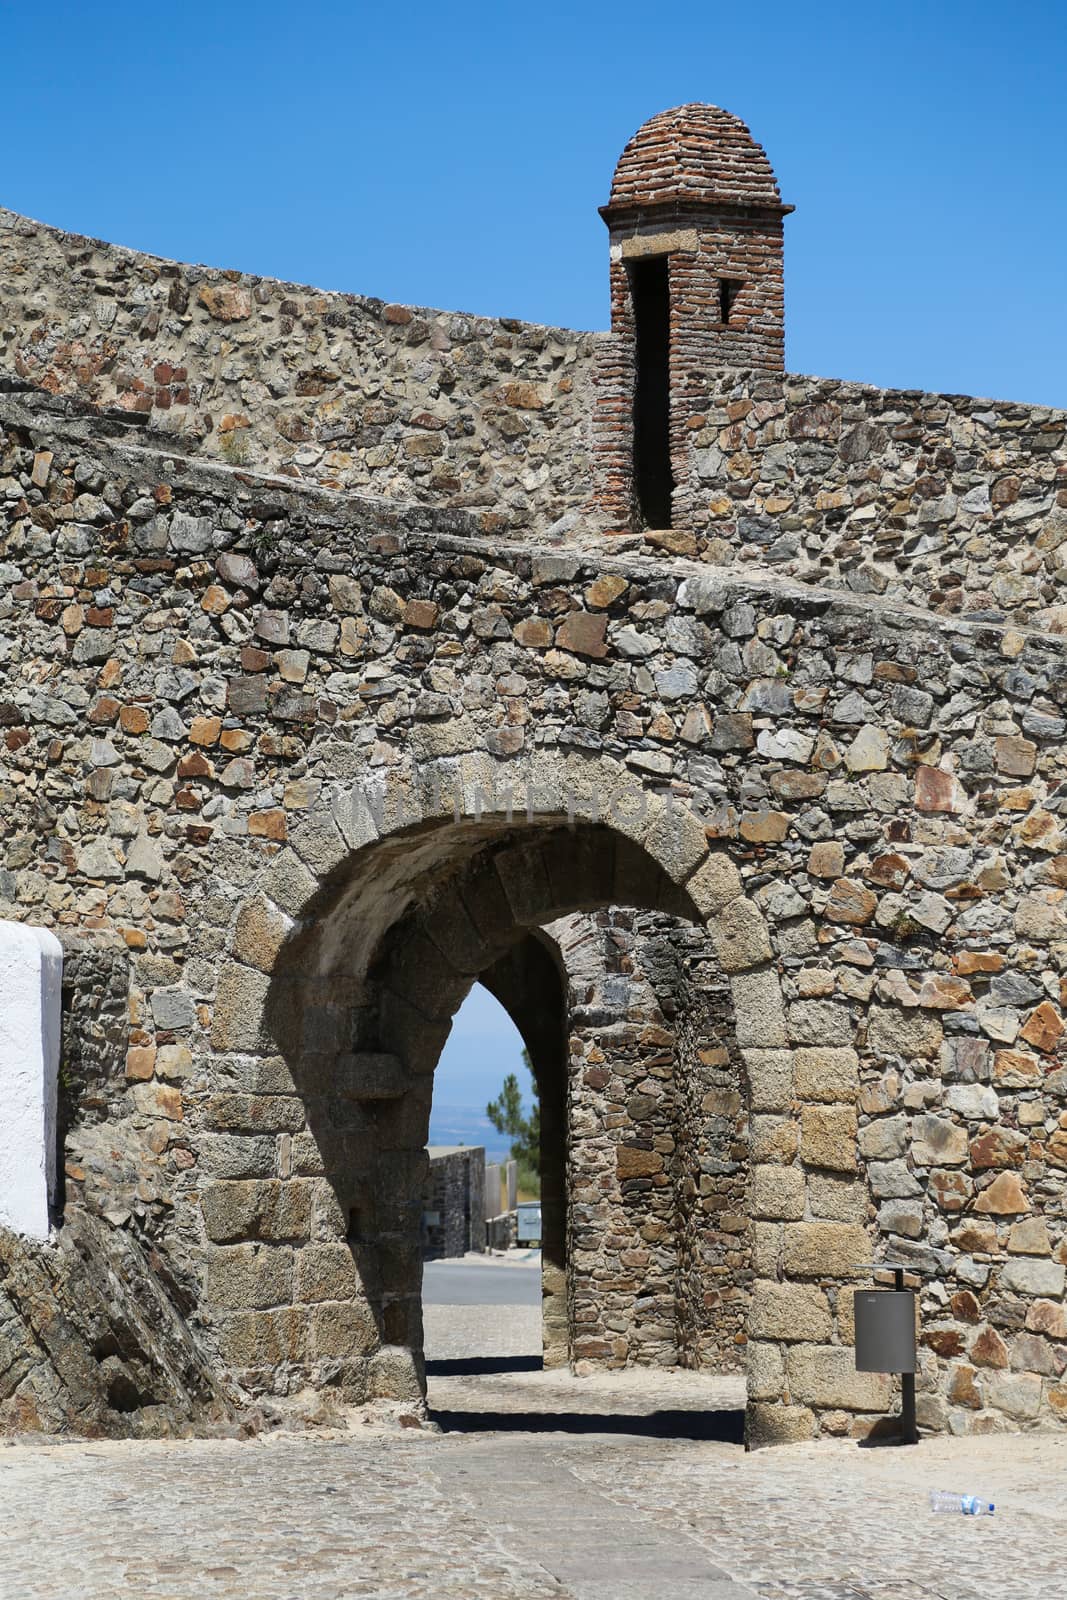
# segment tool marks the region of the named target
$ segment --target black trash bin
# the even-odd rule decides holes
[[[901,1374],[900,1443],[918,1443],[915,1401],[915,1374],[917,1367],[915,1290],[904,1287],[904,1274],[909,1268],[897,1263],[868,1263],[856,1269],[873,1272],[893,1271],[894,1288],[858,1289],[854,1291],[855,1364],[858,1371]]]

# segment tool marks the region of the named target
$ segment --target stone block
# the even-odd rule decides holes
[[[710,918],[722,912],[726,906],[742,894],[741,878],[736,866],[723,851],[713,851],[684,886],[687,893],[702,916]]]
[[[233,954],[239,962],[265,973],[271,972],[293,923],[287,916],[263,896],[259,896],[242,904],[237,916],[233,948]]]
[[[756,1114],[751,1118],[750,1129],[749,1160],[759,1163],[773,1162],[788,1164],[793,1161],[797,1153],[799,1138],[799,1128],[794,1118],[773,1114]]]
[[[152,1017],[157,1028],[181,1031],[191,1029],[195,1024],[197,1019],[195,1003],[192,995],[185,989],[175,985],[155,989],[151,998]]]
[[[902,1114],[891,1117],[880,1117],[860,1127],[858,1134],[858,1148],[865,1160],[888,1161],[903,1155],[907,1140],[907,1120]]]
[[[750,1340],[746,1349],[747,1394],[750,1401],[762,1401],[783,1400],[785,1391],[785,1363],[779,1345]]]
[[[848,1347],[802,1344],[790,1349],[785,1356],[790,1398],[814,1407],[866,1412],[884,1412],[889,1408],[892,1394],[891,1378],[885,1374],[855,1371],[854,1351]]]
[[[229,963],[222,969],[214,1002],[211,1040],[215,1050],[257,1050],[267,1046],[265,1012],[270,980],[262,973],[236,963]]]
[[[756,1402],[749,1404],[746,1410],[746,1445],[750,1450],[777,1445],[802,1442],[814,1438],[816,1425],[814,1413],[807,1407]]]
[[[304,1244],[296,1255],[296,1271],[294,1297],[298,1302],[317,1302],[331,1300],[348,1300],[357,1294],[360,1287],[359,1276],[351,1248],[346,1243]]]
[[[276,1095],[294,1097],[301,1092],[310,1093],[313,1080],[313,1063],[306,1058],[300,1061],[301,1089],[298,1088],[286,1059],[280,1055],[261,1056],[238,1055],[220,1060],[217,1079],[220,1088],[232,1083],[233,1090],[253,1095]]]
[[[878,1217],[879,1229],[884,1233],[888,1233],[915,1240],[922,1236],[924,1225],[923,1208],[917,1204],[908,1205],[891,1201],[880,1207]]]
[[[734,1004],[736,1040],[741,1049],[775,1049],[788,1046],[788,1040],[781,991],[777,976],[770,967],[734,974],[731,979],[731,990]]]
[[[845,1105],[816,1105],[801,1107],[801,1158],[807,1165],[842,1172],[856,1171],[857,1118],[854,1107]]]
[[[265,895],[284,912],[292,916],[299,916],[318,890],[318,882],[293,849],[287,847],[274,857],[264,875],[262,885]]]
[[[326,1179],[317,1179],[312,1182],[312,1236],[316,1241],[333,1242],[347,1238],[348,1220],[345,1208],[333,1184]],[[412,1195],[421,1191],[411,1183],[407,1189]],[[395,1250],[389,1260],[397,1259]],[[379,1193],[383,1192],[380,1184]]]
[[[1000,1269],[1000,1281],[1002,1286],[1024,1295],[1057,1299],[1063,1296],[1067,1269],[1057,1262],[1037,1257],[1021,1257],[1006,1261]]]
[[[232,1093],[223,1093],[212,1096],[203,1109],[205,1126],[216,1131],[237,1131],[252,1134],[261,1134],[299,1131],[304,1127],[305,1115],[303,1102],[296,1096]]]
[[[793,1055],[787,1050],[746,1049],[741,1053],[749,1084],[751,1110],[755,1112],[773,1112],[787,1110],[791,1100],[793,1069]]]
[[[821,1045],[835,1047],[851,1047],[853,1039],[853,1029],[847,1006],[828,1000],[811,999],[795,1001],[789,1007],[789,1033],[791,1041],[797,1045]]]
[[[798,1048],[795,1053],[794,1090],[799,1098],[810,1101],[839,1102],[855,1101],[859,1092],[858,1057],[852,1048],[816,1046]]]
[[[765,1221],[754,1221],[751,1226],[752,1269],[758,1277],[772,1278],[777,1276],[780,1263],[782,1226],[779,1222]]]
[[[799,1168],[768,1164],[754,1166],[751,1173],[750,1190],[751,1213],[754,1218],[774,1220],[796,1220],[804,1216],[805,1196],[804,1176]]]
[[[137,1111],[144,1116],[182,1122],[184,1113],[183,1098],[180,1090],[173,1086],[157,1082],[135,1084],[130,1092]]]
[[[630,1146],[619,1146],[616,1155],[617,1172],[621,1183],[628,1179],[646,1177],[662,1172],[663,1168],[663,1156],[658,1152]]]
[[[530,926],[544,921],[546,915],[554,915],[551,888],[540,852],[528,846],[516,846],[499,851],[492,860],[510,907],[513,919],[521,925]],[[477,911],[472,905],[471,909],[478,923]]]
[[[1058,1341],[1067,1340],[1067,1310],[1060,1301],[1038,1300],[1027,1309],[1026,1326],[1029,1330],[1044,1334]]]
[[[1006,1171],[1000,1173],[989,1186],[981,1190],[975,1202],[975,1211],[987,1215],[1016,1215],[1029,1212],[1032,1208],[1024,1185],[1016,1173]]]
[[[1012,1225],[1008,1236],[1007,1247],[1010,1254],[1048,1257],[1053,1253],[1047,1227],[1041,1218],[1029,1218]]]
[[[419,1402],[422,1397],[418,1371],[411,1350],[401,1346],[387,1345],[379,1349],[371,1356],[368,1366],[368,1397]]]
[[[225,1179],[248,1178],[269,1178],[277,1175],[277,1142],[273,1136],[248,1136],[206,1133],[201,1136],[199,1152],[199,1168],[204,1177]]]
[[[225,1362],[238,1369],[273,1368],[284,1363],[298,1363],[304,1360],[307,1352],[308,1328],[306,1311],[296,1308],[281,1308],[275,1310],[240,1312],[226,1318],[221,1326],[220,1349]]]
[[[721,912],[710,919],[709,928],[720,964],[727,973],[739,973],[749,970],[771,960],[772,952],[767,927],[761,914],[751,901],[738,897],[727,905]]]
[[[207,1239],[217,1243],[256,1240],[276,1241],[305,1239],[309,1237],[311,1223],[311,1183],[303,1180],[212,1180],[203,1186],[201,1201]]]
[[[1004,1125],[987,1129],[970,1141],[969,1152],[972,1167],[977,1170],[1020,1167],[1026,1158],[1029,1145],[1028,1136]]]
[[[338,1094],[356,1101],[386,1101],[399,1099],[411,1087],[411,1078],[399,1056],[378,1052],[358,1052],[340,1057],[336,1066],[335,1089]]]
[[[388,984],[396,993],[430,1019],[450,1019],[469,985],[469,977],[464,979],[444,953],[425,935],[416,930],[407,935],[393,954],[389,965]],[[547,895],[540,901],[543,914],[547,899]]]
[[[938,1056],[943,1038],[943,1030],[940,1022],[925,1011],[875,1005],[871,1007],[868,1023],[868,1046],[880,1056],[898,1056],[905,1060],[914,1058],[933,1059]]]
[[[866,1230],[858,1224],[808,1221],[787,1224],[783,1230],[783,1263],[786,1276],[809,1277],[839,1277],[851,1275],[851,1268],[870,1259],[871,1247]]]
[[[748,1334],[756,1340],[824,1342],[833,1336],[833,1319],[828,1298],[822,1290],[813,1285],[756,1280],[753,1285],[748,1318]]]
[[[866,1185],[862,1180],[823,1171],[813,1171],[807,1177],[807,1188],[812,1217],[845,1223],[862,1224],[866,1222],[869,1208],[869,1198]]]
[[[208,1300],[214,1308],[221,1310],[258,1310],[291,1303],[293,1286],[293,1253],[291,1248],[248,1244],[211,1248],[207,1262],[206,1289]]]
[[[318,879],[325,877],[343,863],[350,854],[350,845],[331,815],[325,812],[309,814],[302,819],[298,830],[292,840],[293,847],[310,872]]]
[[[663,808],[645,837],[644,844],[646,849],[663,868],[674,884],[682,884],[704,862],[707,854],[707,842],[703,823],[687,808],[678,803],[671,803]]]
[[[327,1171],[327,1157],[322,1147],[327,1143],[324,1136],[317,1136],[305,1131],[292,1136],[290,1149],[291,1169],[293,1174],[299,1176],[321,1176]],[[329,1149],[329,1156],[332,1164],[342,1159],[342,1152]]]
[[[1022,1371],[1053,1377],[1060,1375],[1063,1368],[1062,1353],[1055,1350],[1046,1339],[1028,1332],[1017,1335],[1012,1343],[1011,1356],[1011,1366],[1013,1370]]]
[[[311,1351],[314,1356],[335,1359],[348,1359],[368,1354],[378,1344],[378,1334],[374,1318],[369,1306],[362,1300],[351,1299],[343,1301],[330,1301],[315,1306],[311,1313]]]
[[[1039,1376],[1026,1373],[1011,1374],[1001,1371],[993,1371],[984,1377],[983,1384],[987,1406],[1004,1413],[1017,1421],[1029,1421],[1037,1417],[1041,1406],[1042,1380]]]
[[[952,1122],[950,1118],[931,1115],[920,1115],[913,1119],[911,1127],[911,1152],[914,1163],[920,1166],[958,1166],[966,1162],[968,1155],[968,1137],[966,1128]]]
[[[872,1161],[867,1164],[867,1177],[871,1193],[876,1200],[908,1198],[921,1193],[921,1187],[903,1159],[887,1161]]]

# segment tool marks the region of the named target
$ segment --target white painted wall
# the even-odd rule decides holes
[[[55,1187],[57,1086],[60,1045],[62,950],[59,942],[49,930],[0,920],[0,1225],[30,1237],[47,1238],[49,1231],[49,1202]]]

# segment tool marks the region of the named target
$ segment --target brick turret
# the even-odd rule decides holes
[[[624,529],[685,530],[690,515],[686,453],[689,420],[701,412],[712,374],[725,368],[776,373],[784,370],[784,335],[782,218],[794,208],[783,205],[773,169],[743,122],[715,106],[694,104],[663,112],[644,124],[625,147],[615,172],[608,204],[600,209],[610,233],[612,331],[615,336],[599,371],[596,439],[599,505],[610,523]]]

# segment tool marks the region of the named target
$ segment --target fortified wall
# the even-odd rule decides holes
[[[546,1360],[746,1365],[750,1442],[869,1431],[892,1403],[890,1379],[853,1372],[851,1306],[856,1262],[902,1256],[923,1272],[920,1423],[935,1431],[1058,1426],[1067,1409],[1067,1074],[1063,1061],[1065,652],[1058,552],[1067,538],[1067,453],[1063,412],[792,377],[782,371],[782,203],[767,159],[738,120],[707,106],[655,117],[626,147],[607,206],[613,330],[594,336],[417,310],[162,262],[3,216],[0,318],[0,558],[1,917],[54,932],[64,949],[64,1037],[49,1238],[0,1231],[0,1417],[5,1427],[172,1432],[309,1393],[418,1400],[422,1384],[418,1216],[433,1069],[458,1004],[482,977],[536,1044],[546,1106]]]

